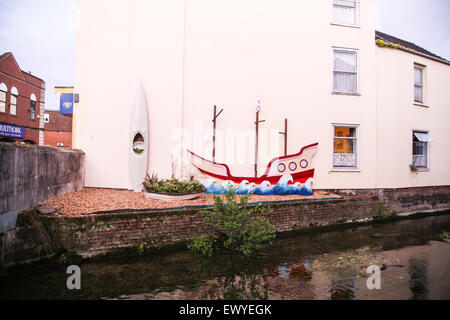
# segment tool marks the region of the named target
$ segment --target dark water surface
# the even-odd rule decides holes
[[[17,270],[0,281],[0,299],[296,299],[450,299],[450,244],[440,241],[442,231],[450,231],[450,215],[438,216],[379,225],[371,225],[350,229],[314,234],[308,234],[276,240],[274,245],[255,258],[246,258],[224,254],[208,258],[187,252],[178,252],[154,254],[139,257],[81,264],[81,290],[67,290],[66,281],[69,276],[66,272],[67,265],[39,266]],[[381,290],[368,290],[366,268],[372,264],[389,266],[381,272]]]

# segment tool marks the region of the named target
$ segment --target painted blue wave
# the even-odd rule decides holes
[[[220,184],[211,179],[200,182],[205,186],[207,194],[217,194],[215,195],[225,194],[231,187],[236,194],[246,195],[247,194],[252,193],[256,195],[294,195],[311,196],[313,195],[312,184],[315,181],[312,178],[308,179],[305,184],[296,183],[294,184],[290,184],[293,180],[291,175],[288,174],[281,177],[278,183],[273,188],[267,180],[258,185],[250,183],[246,180],[242,181],[239,185],[237,185],[231,181],[226,181]]]

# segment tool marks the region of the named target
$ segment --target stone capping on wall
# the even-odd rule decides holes
[[[78,191],[84,187],[84,167],[85,155],[83,151],[79,150],[41,146],[21,145],[13,143],[0,142],[0,200],[0,213],[6,213],[17,210],[21,211],[28,209],[45,202],[57,196],[67,193]]]

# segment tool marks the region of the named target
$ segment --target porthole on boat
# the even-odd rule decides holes
[[[308,161],[304,159],[300,161],[300,165],[302,168],[306,168],[308,165]]]
[[[296,170],[297,168],[297,164],[295,162],[291,162],[289,165],[289,169],[292,171]]]
[[[142,135],[143,134],[138,133],[134,136],[133,143],[133,150],[135,154],[140,155],[144,153],[145,149],[145,141]]]
[[[281,162],[278,166],[278,171],[280,172],[284,172],[286,168],[287,167],[283,164]]]

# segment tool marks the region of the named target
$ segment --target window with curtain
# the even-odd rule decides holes
[[[417,168],[428,168],[428,143],[431,141],[427,132],[421,132],[413,131],[413,157],[412,161],[413,165]]]
[[[333,169],[350,169],[354,170],[358,168],[357,153],[357,126],[339,126],[335,125],[334,128],[333,161]]]
[[[17,113],[17,108],[18,92],[17,88],[13,87],[12,87],[11,91],[10,104],[10,114],[12,115],[16,115]]]
[[[418,103],[424,103],[424,67],[415,64],[414,69],[414,101]]]
[[[337,24],[349,25],[354,26],[359,26],[359,17],[360,5],[359,0],[333,0],[333,22]]]
[[[0,112],[6,113],[6,101],[7,91],[7,87],[4,83],[0,83]]]
[[[339,93],[358,93],[358,52],[354,50],[345,50],[335,49],[334,52],[333,87],[333,91]]]
[[[36,118],[36,97],[33,93],[30,98],[30,118],[31,120],[35,120]]]

